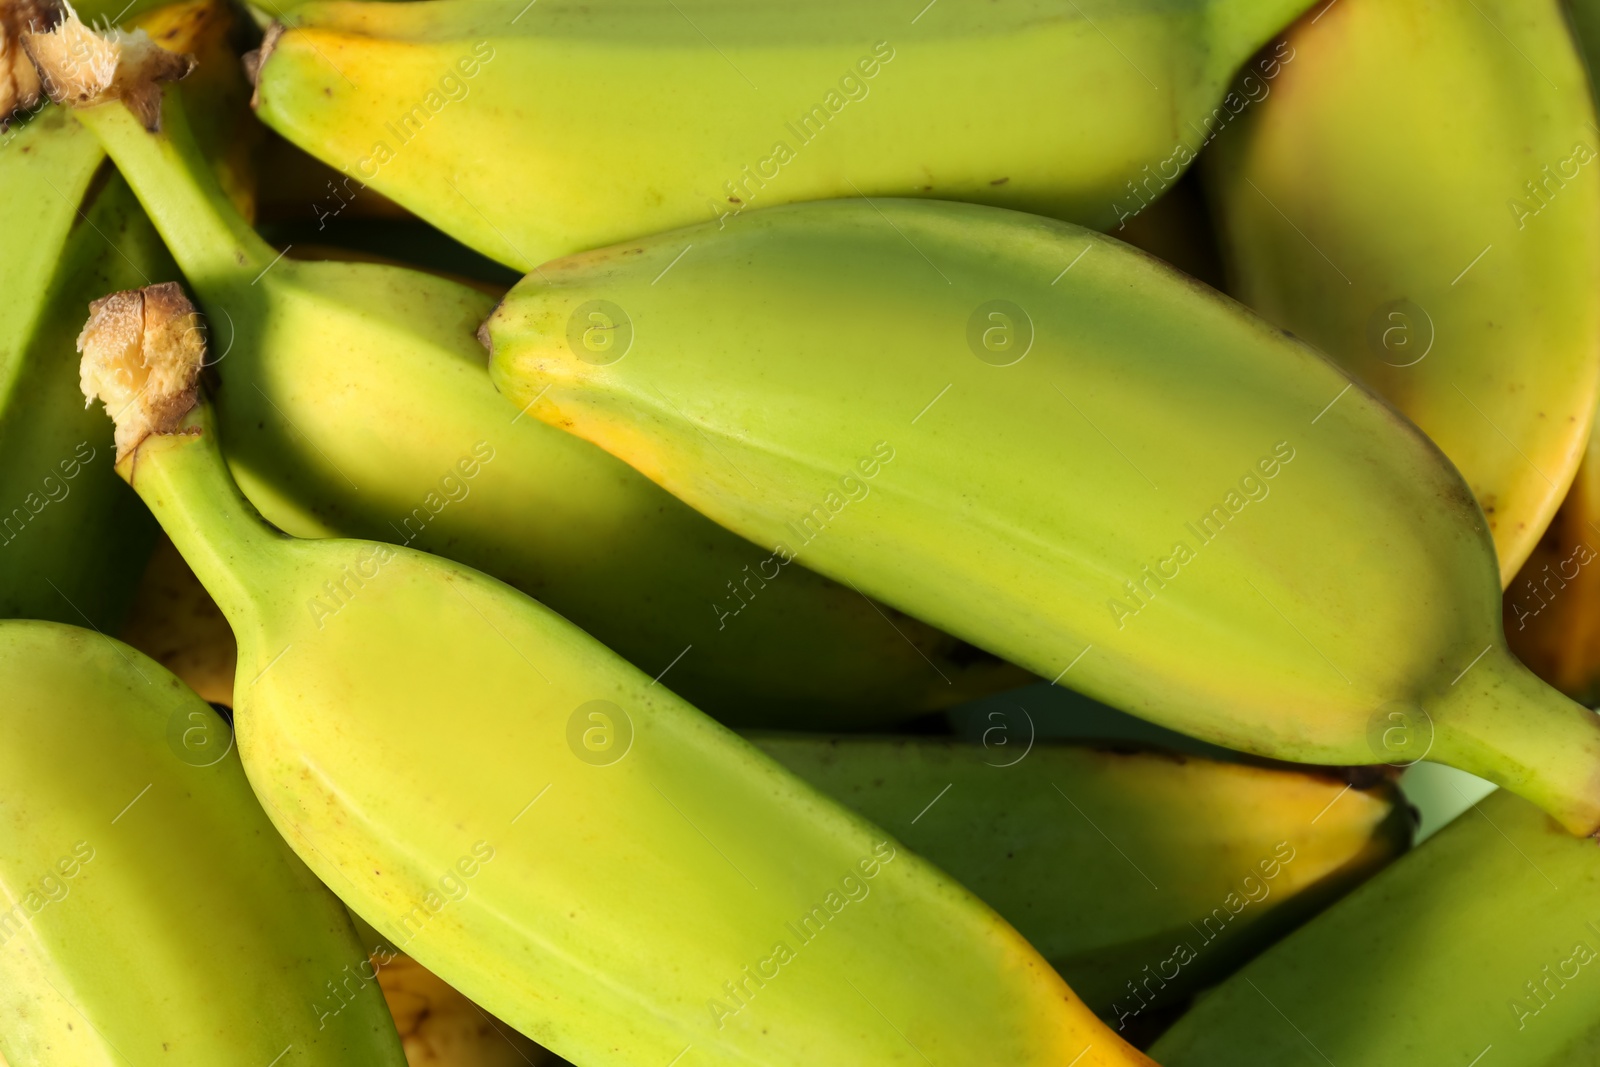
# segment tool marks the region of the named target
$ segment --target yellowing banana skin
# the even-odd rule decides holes
[[[250,498],[276,526],[301,536],[362,535],[423,548],[493,573],[566,615],[640,666],[732,722],[885,721],[1015,684],[1027,676],[937,632],[724,532],[604,453],[506,407],[489,380],[473,333],[494,302],[480,291],[420,272],[371,264],[295,262],[265,244],[229,204],[202,165],[171,89],[160,134],[148,134],[116,103],[78,112],[128,176],[207,310],[229,461]]]
[[[91,631],[45,622],[0,621],[0,673],[7,696],[0,709],[6,743],[0,748],[0,1047],[18,1067],[107,1067],[157,1063],[188,1067],[260,1067],[281,1056],[287,1062],[344,1067],[399,1067],[406,1062],[376,983],[329,994],[342,969],[366,958],[342,906],[280,839],[248,788],[227,724],[171,674],[135,650]],[[319,999],[338,1005],[319,1012]]]
[[[205,403],[168,434],[152,434],[119,464],[222,607],[240,641],[235,707],[241,755],[264,807],[286,839],[329,886],[391,941],[483,1007],[570,1061],[600,1066],[664,1064],[687,1053],[707,1065],[968,1062],[1032,1065],[1149,1063],[1102,1025],[1018,933],[969,893],[879,830],[829,801],[549,610],[496,580],[436,557],[367,541],[290,539],[264,525],[229,477]],[[329,582],[347,592],[334,613],[325,612]]]
[[[1393,786],[1355,790],[1336,778],[1153,752],[1040,742],[1024,753],[936,739],[756,735],[751,740],[789,770],[881,826],[966,886],[1012,922],[1098,1014],[1124,1033],[1224,976],[1249,956],[1363,880],[1402,851],[1409,842],[1410,819]]]
[[[1225,95],[1236,70],[1268,37],[1309,6],[1309,0],[1185,0],[1157,5],[1101,0],[1003,0],[999,3],[915,5],[835,0],[751,7],[719,0],[654,0],[598,5],[570,0],[440,0],[413,4],[330,2],[296,6],[262,49],[256,100],[258,115],[286,138],[490,256],[525,271],[557,256],[708,219],[727,224],[749,208],[862,193],[980,201],[1110,226],[1135,213],[1177,177],[1218,124],[1232,119]]]
[[[1452,1067],[1499,1062],[1525,1067],[1583,1067],[1600,1056],[1600,985],[1593,972],[1600,958],[1600,845],[1566,835],[1553,821],[1517,797],[1502,792],[1490,797],[1347,898],[1275,946],[1196,1004],[1151,1050],[1165,1067],[1234,1067],[1242,1062],[1298,1067],[1316,1064],[1405,1064],[1417,1067]]]
[[[1306,762],[1356,764],[1428,758],[1464,768],[1532,797],[1580,834],[1600,827],[1600,719],[1542,684],[1505,652],[1492,545],[1469,489],[1425,437],[1318,354],[1138,252],[1068,224],[967,204],[855,199],[766,210],[721,231],[708,224],[550,263],[518,284],[485,325],[494,378],[515,406],[605,447],[724,525],[1040,674],[1159,723],[1229,747]],[[588,344],[597,314],[634,339],[626,354]]]
[[[1266,318],[1316,345],[1413,419],[1460,469],[1486,512],[1498,551],[1502,582],[1509,584],[1553,516],[1584,453],[1600,380],[1600,137],[1584,68],[1558,0],[1343,0],[1298,23],[1285,39],[1295,52],[1272,95],[1219,138],[1206,171],[1229,263],[1231,291]]]

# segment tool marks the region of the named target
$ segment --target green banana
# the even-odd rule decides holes
[[[1014,684],[1027,676],[931,628],[878,607],[854,590],[768,559],[768,553],[717,528],[602,452],[507,409],[489,380],[473,332],[494,301],[479,291],[423,273],[369,264],[294,262],[266,245],[231,208],[200,162],[171,89],[160,133],[147,134],[121,105],[107,103],[77,112],[123,170],[199,295],[217,337],[218,411],[235,477],[270,522],[299,536],[359,536],[406,543],[480,568],[535,596],[706,709],[732,721],[762,724],[884,721]]]
[[[228,724],[163,668],[128,646],[85,630],[54,623],[0,620],[0,673],[5,685],[0,775],[0,1050],[18,1067],[111,1067],[156,1063],[196,1067],[261,1067],[278,1057],[295,1064],[398,1067],[406,1062],[377,985],[358,974],[366,956],[341,905],[285,845],[263,814],[243,774]]]
[[[754,735],[750,740],[790,771],[880,826],[951,875],[1010,920],[1095,1012],[1124,1031],[1148,1010],[1181,1001],[1219,978],[1398,855],[1409,843],[1410,817],[1392,784],[1362,790],[1318,774],[1231,764],[1162,752],[1046,743],[1016,750],[929,738],[837,738],[795,735]]]
[[[1268,319],[1319,347],[1415,421],[1460,469],[1488,516],[1499,557],[1502,583],[1509,584],[1549,524],[1583,456],[1600,387],[1600,140],[1588,82],[1559,0],[1342,0],[1297,25],[1285,39],[1295,55],[1276,92],[1219,139],[1203,174],[1213,195],[1234,294]]]
[[[84,303],[107,290],[142,284],[173,271],[170,259],[127,186],[114,175],[102,176],[104,156],[97,141],[61,108],[49,107],[18,131],[0,150],[0,231],[7,235],[0,261],[0,365],[0,616],[48,619],[105,629],[114,627],[131,600],[141,561],[153,543],[155,526],[114,473],[98,415],[75,403],[77,376],[71,360],[62,358],[80,325]]]
[[[1312,0],[1007,0],[979,5],[912,5],[834,0],[757,7],[717,0],[647,0],[602,6],[575,0],[438,0],[419,3],[307,3],[279,16],[255,60],[257,114],[289,140],[493,258],[526,271],[557,256],[707,219],[726,225],[748,208],[861,194],[968,200],[1042,212],[1101,227],[1123,224],[1177,178],[1205,140],[1260,94],[1282,64],[1270,53],[1237,91],[1228,87],[1240,65]]]
[[[83,333],[83,380],[116,414],[120,472],[146,502],[226,614],[240,643],[235,695],[241,756],[263,806],[298,853],[355,912],[462,993],[563,1057],[594,1066],[663,1064],[690,1054],[703,1065],[967,1063],[1126,1065],[1149,1063],[1100,1022],[1021,937],[985,905],[879,830],[823,797],[550,610],[494,579],[431,555],[364,540],[293,540],[264,523],[229,476],[208,402],[189,408],[205,351],[196,316],[174,283],[99,300]],[[130,401],[138,378],[158,384]]]
[[[1166,1067],[1269,1064],[1275,1067],[1405,1063],[1410,1067],[1461,1067],[1501,1063],[1529,1067],[1581,1067],[1600,1057],[1600,985],[1586,969],[1600,958],[1600,850],[1592,840],[1575,839],[1530,805],[1501,791],[1269,951],[1203,998],[1151,1050]]]
[[[0,321],[0,616],[48,619],[113,631],[131,602],[142,562],[153,544],[157,527],[113,472],[111,453],[92,443],[102,438],[100,418],[73,401],[79,395],[75,366],[61,358],[81,325],[83,307],[97,295],[173,275],[173,262],[126,184],[109,166],[97,140],[60,107],[46,106],[0,141],[0,227],[7,239],[0,260],[0,290],[7,294]],[[243,103],[242,78],[212,60],[225,53],[229,21],[195,4],[178,4],[135,20],[146,32],[207,57],[206,70],[185,87],[196,104],[199,138],[233,200],[248,209],[251,187],[244,167],[251,141],[219,118]],[[0,53],[20,53],[21,46],[12,40]]]
[[[1313,351],[1143,254],[1070,224],[965,204],[860,199],[768,209],[722,231],[704,225],[550,263],[515,287],[483,327],[494,379],[516,406],[606,448],[722,524],[1042,675],[1145,718],[1227,747],[1305,762],[1354,765],[1433,758],[1498,782],[1544,805],[1577,833],[1600,827],[1600,719],[1547,687],[1507,654],[1499,618],[1499,585],[1482,513],[1458,474],[1416,429]],[[609,322],[609,348],[590,343],[598,320]]]

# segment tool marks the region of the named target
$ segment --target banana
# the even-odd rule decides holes
[[[1550,522],[1583,456],[1600,384],[1600,136],[1584,70],[1559,0],[1343,0],[1298,23],[1285,40],[1294,53],[1276,92],[1219,139],[1202,174],[1212,191],[1234,294],[1269,320],[1318,346],[1416,422],[1460,469],[1488,516],[1498,552],[1502,584],[1510,583]]]
[[[1553,521],[1507,588],[1504,600],[1504,623],[1511,648],[1538,675],[1573,698],[1591,706],[1600,702],[1600,591],[1600,568],[1590,567],[1600,549],[1600,445],[1592,430],[1584,458]],[[1600,4],[1592,0],[1571,0],[1569,11],[1578,42],[1592,72],[1600,57]]]
[[[241,757],[264,808],[294,849],[358,915],[469,998],[566,1059],[592,1065],[659,1065],[691,1054],[700,1065],[867,1063],[1148,1064],[1094,1016],[1025,941],[986,905],[883,833],[811,789],[549,609],[484,574],[418,551],[369,541],[289,538],[264,523],[229,475],[209,402],[196,402],[195,383],[207,354],[194,310],[174,283],[99,300],[81,337],[83,386],[115,412],[119,466],[222,608],[240,642],[235,698]]]
[[[50,107],[26,124],[0,151],[0,232],[7,234],[0,272],[0,374],[0,616],[37,618],[111,628],[127,608],[141,562],[153,542],[155,526],[116,477],[96,414],[73,401],[78,386],[72,362],[61,358],[80,324],[84,302],[108,289],[136,285],[174,270],[158,237],[125,184],[115,177],[95,186],[105,159],[96,140],[61,108]]]
[[[0,671],[7,697],[0,711],[6,742],[0,753],[0,1041],[8,1062],[31,1067],[105,1067],[155,1063],[201,1067],[260,1067],[279,1057],[287,1062],[345,1067],[398,1067],[406,1061],[377,987],[371,980],[334,988],[342,969],[366,960],[344,909],[275,833],[249,789],[227,723],[156,663],[110,638],[58,623],[0,620]]]
[[[155,540],[156,526],[115,475],[109,451],[94,444],[102,436],[99,416],[73,402],[78,393],[75,367],[61,357],[81,324],[83,306],[97,295],[173,274],[172,261],[126,184],[110,169],[96,139],[59,107],[47,106],[4,136],[0,149],[0,229],[7,235],[0,270],[0,380],[0,617],[40,618],[113,630],[129,606],[143,561]],[[226,54],[227,19],[196,4],[179,4],[136,20],[148,33],[206,57],[206,71],[189,86],[198,109],[200,142],[217,165],[230,194],[249,207],[246,171],[249,138],[227,128],[216,116],[243,103],[242,78],[212,59]],[[20,44],[0,44],[0,57],[20,54]],[[0,18],[0,42],[7,41],[6,19]]]
[[[617,7],[566,0],[441,0],[423,3],[308,3],[282,14],[255,59],[257,114],[284,137],[493,258],[526,272],[550,258],[708,219],[725,226],[750,207],[865,194],[968,200],[1042,212],[1101,227],[1121,225],[1179,176],[1205,140],[1262,89],[1229,91],[1230,79],[1260,45],[1308,6],[1311,0],[1184,0],[1156,5],[1107,0],[1008,0],[980,5],[928,4],[920,13],[883,0],[748,6],[716,0],[648,0]],[[1280,60],[1267,54],[1251,84],[1276,76]],[[1092,99],[1095,106],[1036,106]]]
[[[170,90],[160,133],[150,135],[117,103],[89,107],[76,115],[98,135],[131,183],[208,310],[220,380],[219,413],[232,468],[251,501],[278,527],[299,536],[357,536],[402,542],[476,566],[535,596],[707,709],[732,721],[845,723],[888,720],[1014,684],[1027,676],[925,626],[876,606],[855,590],[770,561],[768,553],[726,533],[604,453],[507,408],[489,380],[473,332],[494,301],[478,291],[422,273],[368,264],[292,262],[265,244],[231,207],[200,164],[180,103]]]
[[[1576,840],[1526,802],[1501,791],[1267,952],[1206,996],[1155,1045],[1151,1053],[1168,1067],[1253,1064],[1294,1067],[1318,1064],[1405,1064],[1409,1067],[1462,1067],[1475,1061],[1533,1067],[1573,1067],[1594,1063],[1600,1051],[1600,985],[1587,970],[1600,958],[1600,850],[1592,840]]]
[[[1150,1011],[1184,1001],[1395,858],[1409,844],[1410,817],[1392,784],[1357,790],[1333,776],[1225,763],[1163,752],[1048,743],[1017,751],[931,738],[879,738],[754,735],[755,744],[791,772],[887,830],[989,903],[1029,940],[1095,1012],[1124,1031]]]
[[[1461,478],[1420,432],[1316,353],[1225,300],[1107,237],[1047,219],[966,204],[861,199],[768,209],[722,231],[708,224],[550,263],[518,284],[483,327],[494,379],[514,406],[604,447],[723,525],[1018,664],[1112,705],[1221,746],[1322,765],[1396,763],[1426,756],[1500,783],[1544,805],[1577,833],[1600,827],[1600,719],[1542,684],[1505,651],[1493,554],[1482,513]]]

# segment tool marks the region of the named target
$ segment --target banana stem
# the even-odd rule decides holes
[[[1586,836],[1600,831],[1600,715],[1574,702],[1545,683],[1502,648],[1493,648],[1437,699],[1424,705],[1434,733],[1428,758],[1441,761],[1494,782],[1542,807],[1572,832]]]
[[[220,448],[210,403],[202,398],[184,418],[177,432],[151,435],[117,464],[118,472],[142,498],[237,633],[261,617],[263,583],[245,582],[241,575],[261,575],[282,564],[289,537],[268,524],[244,496],[230,474]]]
[[[163,91],[161,130],[150,134],[120,101],[102,104],[75,112],[77,119],[94,132],[135,193],[191,284],[203,294],[218,286],[252,281],[277,258],[277,254],[237,211],[205,159],[191,131],[179,92],[170,84]]]

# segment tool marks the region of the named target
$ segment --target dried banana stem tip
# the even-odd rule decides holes
[[[22,46],[22,36],[27,33],[48,31],[57,24],[63,14],[60,5],[54,0],[0,0],[0,127],[14,112],[33,108],[39,101],[42,89],[38,75]]]
[[[118,460],[132,453],[149,434],[173,433],[197,401],[197,381],[207,351],[200,316],[177,283],[164,283],[140,289],[115,293],[93,302],[76,346],[81,354],[80,383],[88,402],[100,399],[114,422]]]
[[[168,52],[155,43],[142,28],[131,32],[114,29],[99,33],[82,23],[69,6],[60,22],[49,32],[24,32],[21,40],[51,101],[78,109],[120,99],[147,130],[159,130],[161,82],[183,79],[195,66],[195,57]]]

